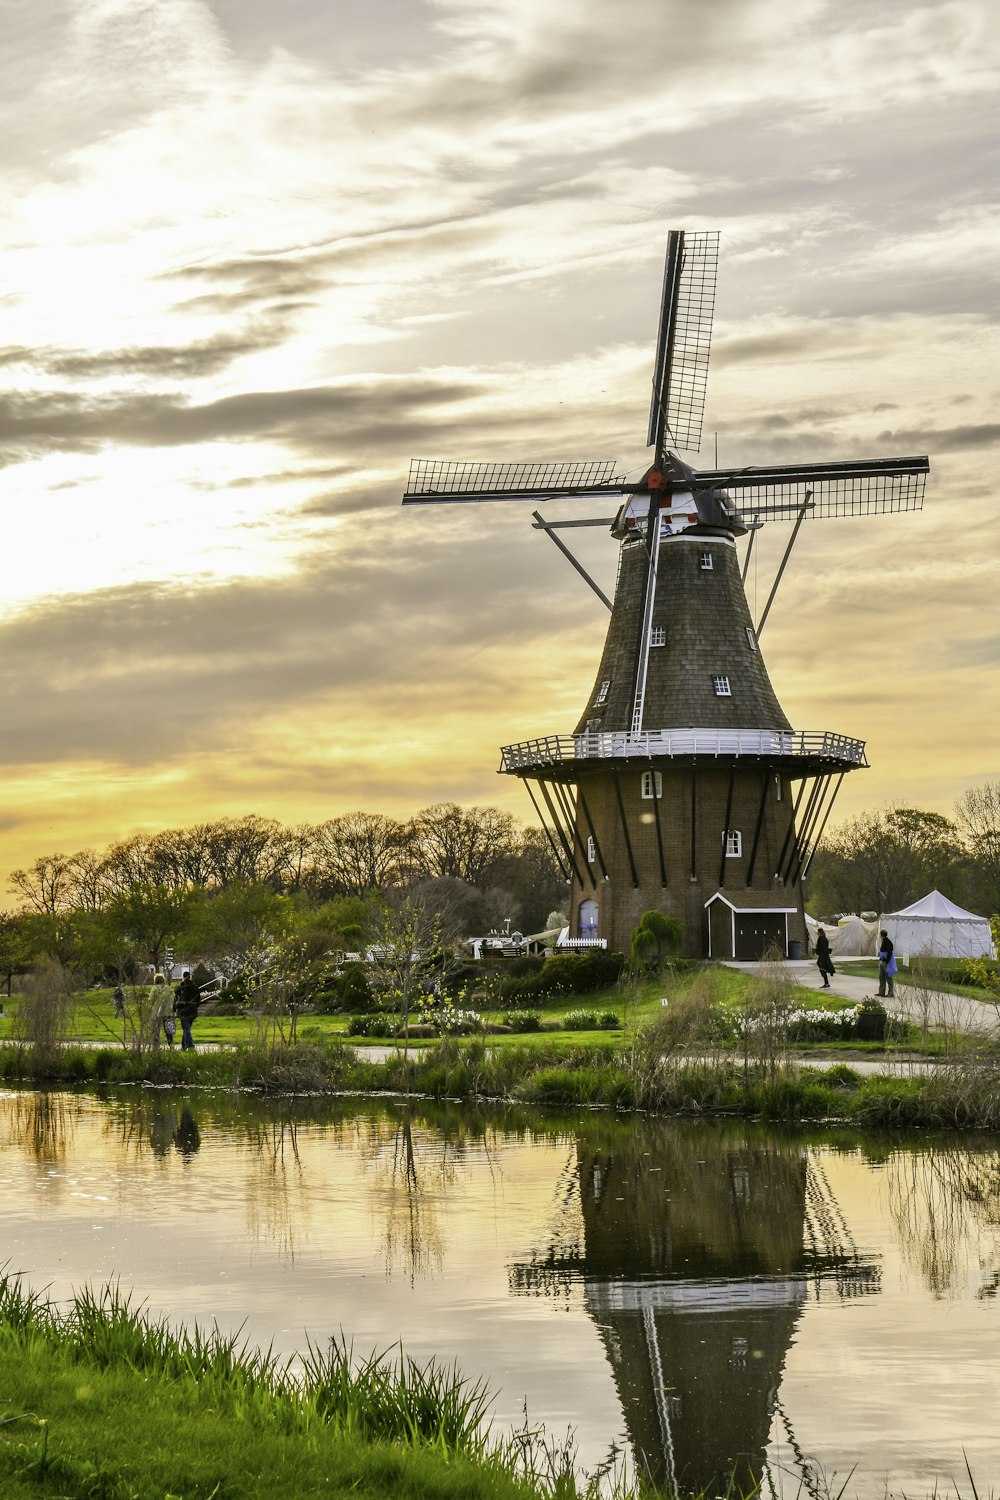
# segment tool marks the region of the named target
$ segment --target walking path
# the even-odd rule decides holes
[[[885,998],[886,1009],[918,1025],[926,1024],[929,1028],[976,1033],[987,1033],[1000,1030],[1000,1015],[996,1006],[962,996],[896,983],[893,999]],[[868,997],[878,995],[878,981],[873,978],[859,976],[840,966],[842,962],[849,965],[851,960],[837,960],[837,971],[831,978],[830,993],[856,1004]],[[781,965],[793,982],[804,987],[822,992],[823,986],[814,960],[787,960]],[[751,974],[774,965],[754,962],[728,961],[725,965]]]

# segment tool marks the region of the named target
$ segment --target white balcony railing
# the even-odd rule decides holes
[[[866,765],[865,742],[834,733],[757,729],[708,729],[690,728],[630,733],[619,731],[549,736],[501,748],[501,770],[510,772],[575,761],[644,759],[659,760],[681,757],[757,757],[822,761],[850,768]]]

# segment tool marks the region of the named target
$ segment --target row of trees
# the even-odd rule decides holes
[[[104,850],[46,856],[11,874],[11,888],[22,900],[21,910],[0,915],[0,972],[7,980],[43,955],[96,977],[127,964],[162,963],[169,949],[234,970],[275,942],[303,943],[308,950],[361,947],[383,910],[407,897],[444,921],[449,932],[480,933],[507,920],[528,933],[545,927],[552,912],[565,909],[567,892],[546,837],[540,829],[526,829],[500,809],[445,804],[428,807],[406,822],[363,811],[292,829],[255,815],[129,838]],[[811,911],[825,918],[847,911],[897,910],[936,886],[981,915],[1000,912],[1000,781],[969,791],[956,803],[955,820],[912,808],[884,807],[857,817],[829,833],[813,864],[807,898]]]
[[[365,812],[351,813],[319,824],[291,827],[254,815],[131,837],[106,849],[45,856],[10,875],[11,891],[22,899],[21,911],[0,916],[0,970],[7,976],[43,954],[78,969],[106,973],[128,960],[161,964],[170,949],[239,967],[240,959],[270,941],[300,935],[311,944],[358,947],[384,899],[410,893],[447,914],[451,928],[477,934],[506,920],[528,932],[540,929],[553,909],[565,906],[566,889],[544,832],[519,826],[509,814],[493,807],[435,804],[405,821]]]
[[[954,820],[933,812],[889,805],[861,815],[828,832],[812,866],[807,897],[810,910],[823,917],[845,912],[887,912],[902,908],[936,888],[960,904],[984,916],[1000,913],[1000,781],[971,789],[956,801]]]
[[[303,893],[315,899],[403,888],[417,879],[451,878],[481,889],[499,885],[516,886],[515,896],[527,903],[538,880],[558,874],[547,839],[541,830],[522,828],[510,814],[493,807],[439,803],[403,822],[378,813],[354,812],[316,824],[286,826],[258,815],[224,819],[151,835],[137,834],[102,851],[86,850],[42,857],[28,868],[12,871],[9,884],[28,909],[49,914],[67,910],[97,910],[141,885],[180,890],[224,891],[235,885],[258,884],[281,893]]]

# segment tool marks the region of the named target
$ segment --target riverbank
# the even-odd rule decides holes
[[[482,1040],[444,1040],[417,1053],[400,1051],[377,1062],[347,1044],[329,1040],[268,1048],[236,1047],[201,1053],[164,1049],[141,1052],[67,1045],[45,1049],[9,1044],[0,1047],[0,1083],[52,1087],[118,1084],[245,1089],[270,1094],[398,1093],[469,1102],[500,1101],[557,1106],[580,1106],[664,1113],[740,1115],[778,1121],[844,1121],[868,1128],[926,1127],[1000,1130],[1000,1056],[986,1043],[966,1047],[928,1070],[863,1075],[846,1062],[821,1068],[795,1061],[778,1041],[761,1036],[742,1050],[679,1047],[667,1019],[642,1030],[627,1047],[487,1046]]]
[[[298,1376],[285,1364],[219,1334],[190,1333],[144,1317],[114,1288],[79,1292],[65,1310],[24,1289],[16,1277],[1,1276],[0,1285],[0,1488],[6,1500],[69,1495],[95,1500],[181,1500],[308,1500],[312,1496],[411,1497],[415,1500],[572,1500],[593,1493],[563,1462],[556,1483],[534,1469],[535,1443],[492,1440],[485,1417],[490,1395],[481,1385],[468,1385],[455,1369],[418,1365],[401,1354],[354,1366],[343,1344],[310,1350]]]

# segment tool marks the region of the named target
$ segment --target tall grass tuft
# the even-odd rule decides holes
[[[393,1359],[379,1353],[355,1363],[352,1349],[342,1337],[321,1350],[310,1345],[303,1369],[303,1387],[323,1418],[368,1439],[430,1444],[447,1453],[460,1451],[471,1456],[481,1455],[486,1445],[486,1418],[492,1395],[484,1382],[468,1383],[455,1366],[447,1368],[432,1360],[422,1366],[404,1354],[401,1346]]]

